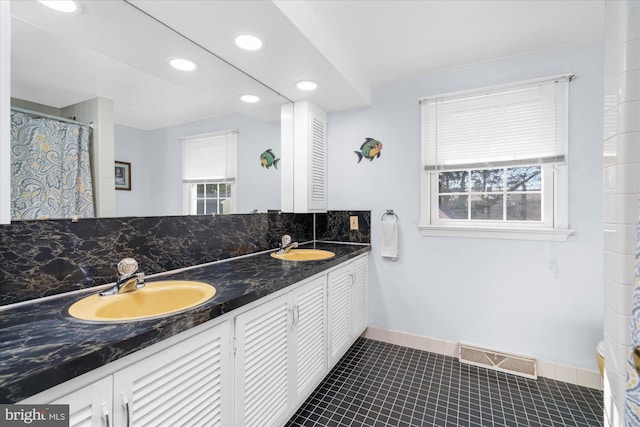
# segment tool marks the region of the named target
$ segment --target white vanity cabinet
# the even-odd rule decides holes
[[[292,317],[287,296],[273,300],[236,317],[236,353],[235,357],[236,411],[236,425],[264,427],[281,424],[288,412],[289,405],[288,396],[288,341]]]
[[[236,371],[236,426],[262,427],[283,425],[301,401],[311,392],[326,373],[325,343],[326,339],[326,276],[322,275],[275,299],[237,316],[235,321],[236,353],[235,367]]]
[[[327,340],[327,318],[326,275],[322,275],[307,285],[292,292],[292,301],[295,314],[290,342],[292,351],[291,366],[290,398],[296,408],[307,398],[327,373],[327,360],[326,356]]]
[[[180,340],[180,335],[165,341],[130,355],[138,361],[122,359],[29,398],[20,403],[55,404],[70,404],[70,426],[109,427],[200,425],[227,427],[232,424],[232,395],[227,391],[232,389],[232,360],[231,322],[227,321]]]
[[[353,280],[351,290],[350,304],[351,318],[351,330],[352,342],[360,336],[365,330],[368,324],[368,258],[365,256],[354,260],[350,265]]]
[[[367,260],[366,256],[357,258],[353,261],[328,273],[328,301],[329,335],[328,343],[329,351],[329,366],[335,365],[355,340],[366,328],[368,321]]]
[[[114,424],[118,426],[162,426],[171,427],[181,425],[204,426],[228,426],[231,422],[232,396],[227,392],[232,386],[232,362],[230,343],[230,328],[226,327],[209,331],[165,350],[119,371],[113,375],[114,389]]]
[[[240,308],[31,397],[19,403],[45,404],[54,403],[70,405],[70,426],[136,427],[189,425],[198,426],[214,426],[263,427],[284,425],[333,367],[367,326],[367,253],[350,261]]]

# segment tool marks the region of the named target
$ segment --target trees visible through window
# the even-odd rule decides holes
[[[542,171],[540,166],[523,166],[517,167],[494,169],[475,169],[459,171],[442,172],[438,174],[438,219],[467,220],[529,221],[538,222],[542,220]]]

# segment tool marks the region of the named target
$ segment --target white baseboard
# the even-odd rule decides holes
[[[407,333],[369,326],[362,335],[363,337],[394,344],[458,358],[458,342],[453,342],[434,338],[415,335]],[[603,382],[599,372],[555,363],[538,359],[536,359],[538,376],[587,387],[596,389],[603,390]],[[596,352],[594,348],[594,359]]]

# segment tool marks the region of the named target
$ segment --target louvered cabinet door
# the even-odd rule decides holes
[[[185,340],[128,367],[114,374],[114,411],[116,415],[117,426],[143,427],[148,426],[158,427],[193,426],[229,426],[232,421],[232,402],[229,390],[232,390],[232,355],[231,326],[230,322],[225,322]]]
[[[112,375],[111,375],[49,403],[54,404],[65,404],[69,405],[69,427],[109,427],[113,426],[112,402]]]
[[[368,325],[368,280],[367,273],[368,267],[367,262],[367,258],[363,257],[355,261],[351,264],[351,268],[353,276],[353,282],[351,296],[351,332],[354,339],[361,335]]]
[[[309,180],[310,184],[309,199],[309,208],[312,210],[319,210],[323,211],[327,209],[327,154],[326,131],[326,118],[322,115],[312,109],[309,116],[310,148],[309,153],[310,157],[309,162],[309,169],[310,175]]]
[[[236,317],[235,331],[236,337],[235,381],[236,389],[236,426],[257,427],[265,427],[284,424],[289,409],[288,388],[288,373],[289,329],[292,324],[289,306],[289,295],[284,295]]]
[[[329,334],[328,340],[329,344],[329,365],[332,366],[339,360],[351,344],[351,322],[350,318],[352,277],[349,265],[328,273],[328,312]]]
[[[294,382],[292,386],[293,395],[292,399],[296,404],[301,403],[313,390],[325,375],[327,367],[326,348],[326,332],[327,328],[326,315],[326,276],[322,276],[292,292],[292,301],[294,313],[294,324],[292,336],[293,344],[293,356],[295,371],[292,375]]]

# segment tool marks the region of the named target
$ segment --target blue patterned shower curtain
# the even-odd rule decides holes
[[[64,122],[47,118],[33,117],[24,113],[11,111],[11,216],[12,220],[63,218],[79,217],[83,218],[94,217],[94,206],[89,153],[89,127]]]
[[[631,337],[630,349],[627,367],[627,380],[625,404],[625,427],[635,427],[640,426],[640,376],[636,368],[636,361],[640,364],[640,355],[635,352],[635,348],[640,348],[640,219],[639,217],[636,233],[636,254],[634,272],[634,291],[632,300]]]

